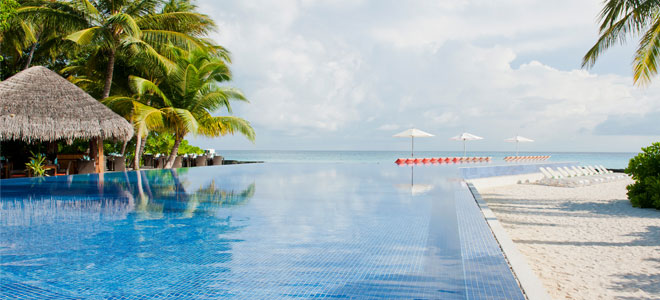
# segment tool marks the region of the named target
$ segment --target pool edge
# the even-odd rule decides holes
[[[541,282],[528,264],[525,258],[517,249],[515,245],[506,232],[504,228],[499,222],[495,215],[488,206],[472,183],[466,182],[467,186],[480,209],[484,217],[503,253],[505,258],[521,288],[525,297],[530,300],[549,300],[553,299],[549,295]]]

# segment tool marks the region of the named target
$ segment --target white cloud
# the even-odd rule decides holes
[[[658,86],[642,89],[634,88],[628,74],[594,74],[587,71],[555,67],[577,64],[586,50],[576,46],[594,43],[596,30],[595,17],[602,4],[600,0],[578,1],[511,0],[491,1],[481,0],[441,1],[422,0],[401,2],[367,1],[266,1],[230,2],[218,7],[208,0],[199,5],[219,23],[220,31],[214,38],[233,52],[235,80],[233,85],[243,89],[252,103],[248,105],[237,105],[235,113],[251,121],[258,133],[257,148],[374,149],[393,147],[388,135],[379,131],[393,131],[412,125],[444,137],[466,130],[488,138],[480,144],[485,149],[503,149],[502,138],[518,133],[535,138],[538,142],[530,147],[546,147],[550,150],[601,150],[612,143],[593,132],[598,125],[617,116],[640,115],[660,111]],[[436,150],[454,146],[445,138],[424,141]],[[638,138],[624,149],[639,149]]]
[[[383,124],[376,129],[386,131],[392,131],[397,130],[402,127],[398,126],[400,125],[394,124]]]

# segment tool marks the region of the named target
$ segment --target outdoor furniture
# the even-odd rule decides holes
[[[155,168],[155,164],[154,155],[152,154],[147,154],[143,155],[143,157],[144,167],[148,166],[153,168],[154,166]]]
[[[53,175],[57,176],[61,176],[70,175],[70,170],[73,163],[74,162],[70,161],[67,163],[67,167],[64,169],[56,170],[55,174]]]
[[[9,168],[9,164],[5,162],[3,162],[0,174],[1,174],[2,178],[9,178],[10,169]]]
[[[212,165],[222,165],[223,161],[223,156],[214,156],[212,159]]]
[[[94,173],[95,171],[95,161],[93,160],[82,160],[78,162],[78,174],[85,174]]]
[[[109,170],[114,171],[125,171],[126,169],[126,164],[125,157],[121,156],[110,156],[112,157],[108,157],[108,160]]]
[[[27,173],[25,169],[21,170],[14,170],[13,166],[13,162],[9,162],[8,165],[8,178],[14,178],[27,177]]]
[[[45,174],[53,175],[54,176],[57,172],[57,167],[59,166],[52,164],[47,164],[49,165],[44,165],[43,167],[45,171]],[[30,177],[31,177],[35,174],[31,174],[31,172],[30,171]]]
[[[183,156],[177,156],[173,164],[173,168],[181,168],[183,165]]]
[[[207,166],[207,160],[208,160],[206,156],[199,156],[195,158],[195,165],[199,167],[200,166]]]
[[[155,168],[159,168],[161,169],[165,167],[166,159],[166,157],[164,156],[160,156],[154,159],[155,162],[154,167]]]

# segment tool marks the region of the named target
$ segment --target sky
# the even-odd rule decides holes
[[[508,151],[514,147],[503,139],[516,135],[536,139],[534,143],[521,144],[521,151],[573,151],[636,152],[660,138],[660,78],[647,87],[633,86],[631,65],[636,39],[631,39],[627,45],[614,47],[601,57],[593,69],[581,69],[581,59],[598,37],[597,15],[602,6],[602,0],[410,0],[404,1],[316,0],[228,1],[198,0],[199,9],[213,18],[219,26],[211,38],[231,51],[233,79],[228,85],[241,89],[250,101],[249,105],[237,102],[232,106],[234,115],[250,120],[256,132],[256,141],[252,143],[240,135],[217,138],[190,137],[193,144],[223,150],[408,150],[410,140],[391,136],[412,126],[431,133],[436,137],[416,140],[416,150],[462,151],[462,144],[448,139],[465,131],[485,138],[468,145],[473,151]]]

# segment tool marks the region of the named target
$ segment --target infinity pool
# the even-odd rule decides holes
[[[390,299],[525,299],[471,194],[461,181],[456,168],[443,166],[399,167],[387,164],[254,164],[170,170],[163,170],[45,178],[0,180],[0,299],[289,299],[293,298]]]

